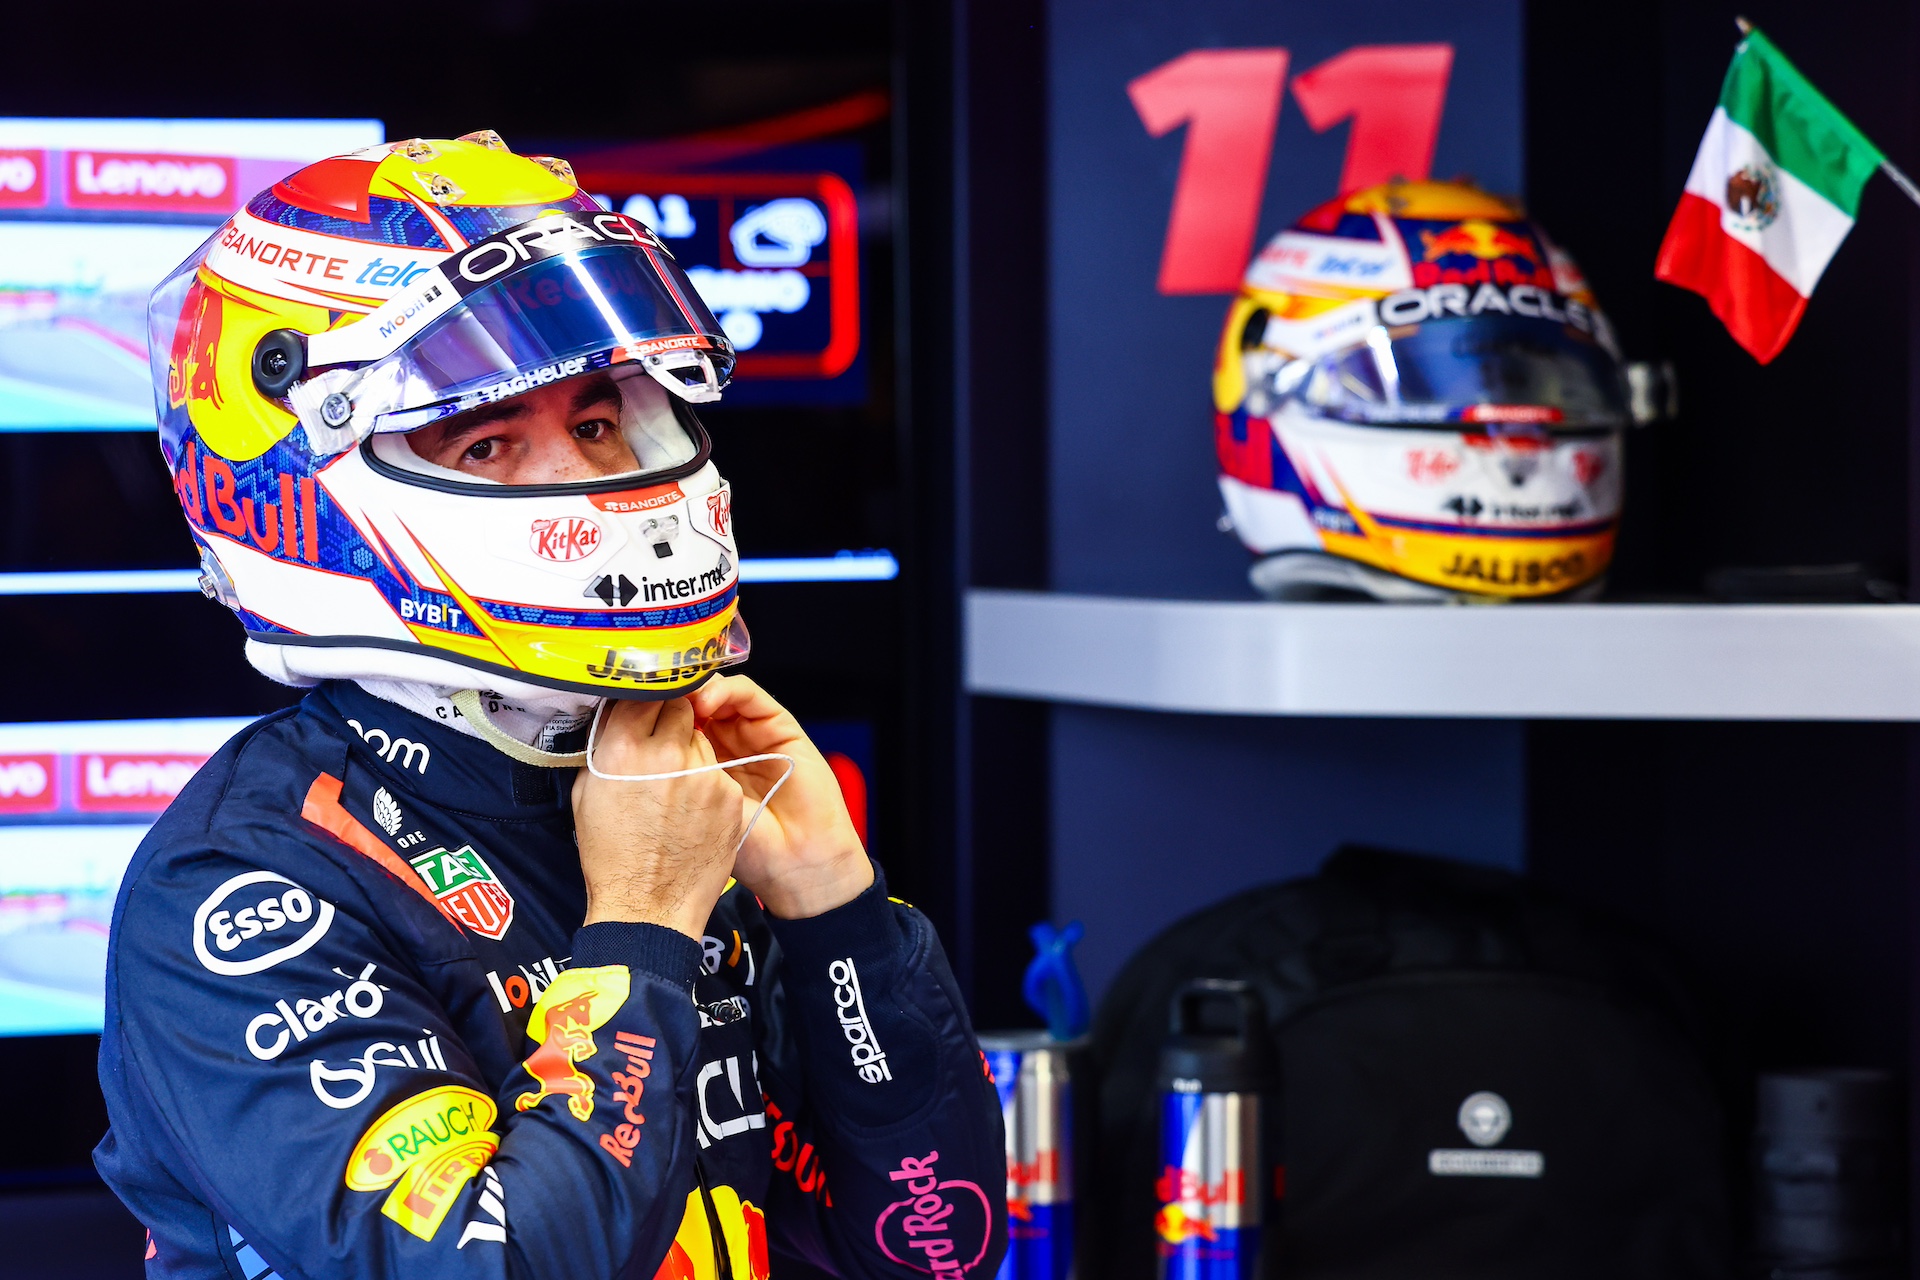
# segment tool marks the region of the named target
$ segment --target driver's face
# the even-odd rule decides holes
[[[512,399],[463,413],[406,435],[407,443],[419,457],[437,465],[510,485],[563,483],[594,479],[637,470],[637,460],[618,428],[622,401],[612,380],[603,374],[571,379],[527,392]]]

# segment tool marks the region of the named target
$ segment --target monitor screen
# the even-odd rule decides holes
[[[117,888],[142,836],[203,762],[249,720],[241,717],[0,725],[0,1035],[96,1033],[101,1029],[108,925]]]
[[[155,425],[143,313],[150,290],[250,196],[311,161],[378,143],[385,132],[376,120],[165,120],[0,118],[0,431],[149,430]]]

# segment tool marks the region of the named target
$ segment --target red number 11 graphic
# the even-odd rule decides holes
[[[1132,80],[1127,91],[1147,131],[1157,138],[1184,124],[1187,130],[1160,267],[1158,289],[1163,294],[1218,294],[1235,290],[1251,256],[1289,61],[1286,48],[1194,50]],[[1453,57],[1450,44],[1356,46],[1292,78],[1292,90],[1307,122],[1318,133],[1351,120],[1339,189],[1342,193],[1398,177],[1416,181],[1429,175]]]

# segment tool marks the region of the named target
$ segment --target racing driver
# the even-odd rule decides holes
[[[746,657],[730,496],[691,404],[717,400],[733,361],[722,331],[653,231],[580,193],[564,161],[516,155],[492,132],[384,145],[311,165],[255,197],[155,291],[148,317],[163,451],[202,558],[203,589],[236,611],[256,667],[311,694],[238,734],[204,766],[139,847],[114,906],[100,1075],[111,1119],[97,1168],[147,1229],[149,1276],[756,1280],[821,1271],[859,1278],[991,1276],[1007,1236],[999,1104],[938,940],[923,914],[887,896],[828,767],[790,714],[747,679],[719,672]]]

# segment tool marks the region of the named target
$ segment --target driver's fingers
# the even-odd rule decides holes
[[[660,709],[652,734],[654,738],[677,743],[688,743],[695,734],[695,720],[693,708],[687,698],[674,698],[660,703]]]

